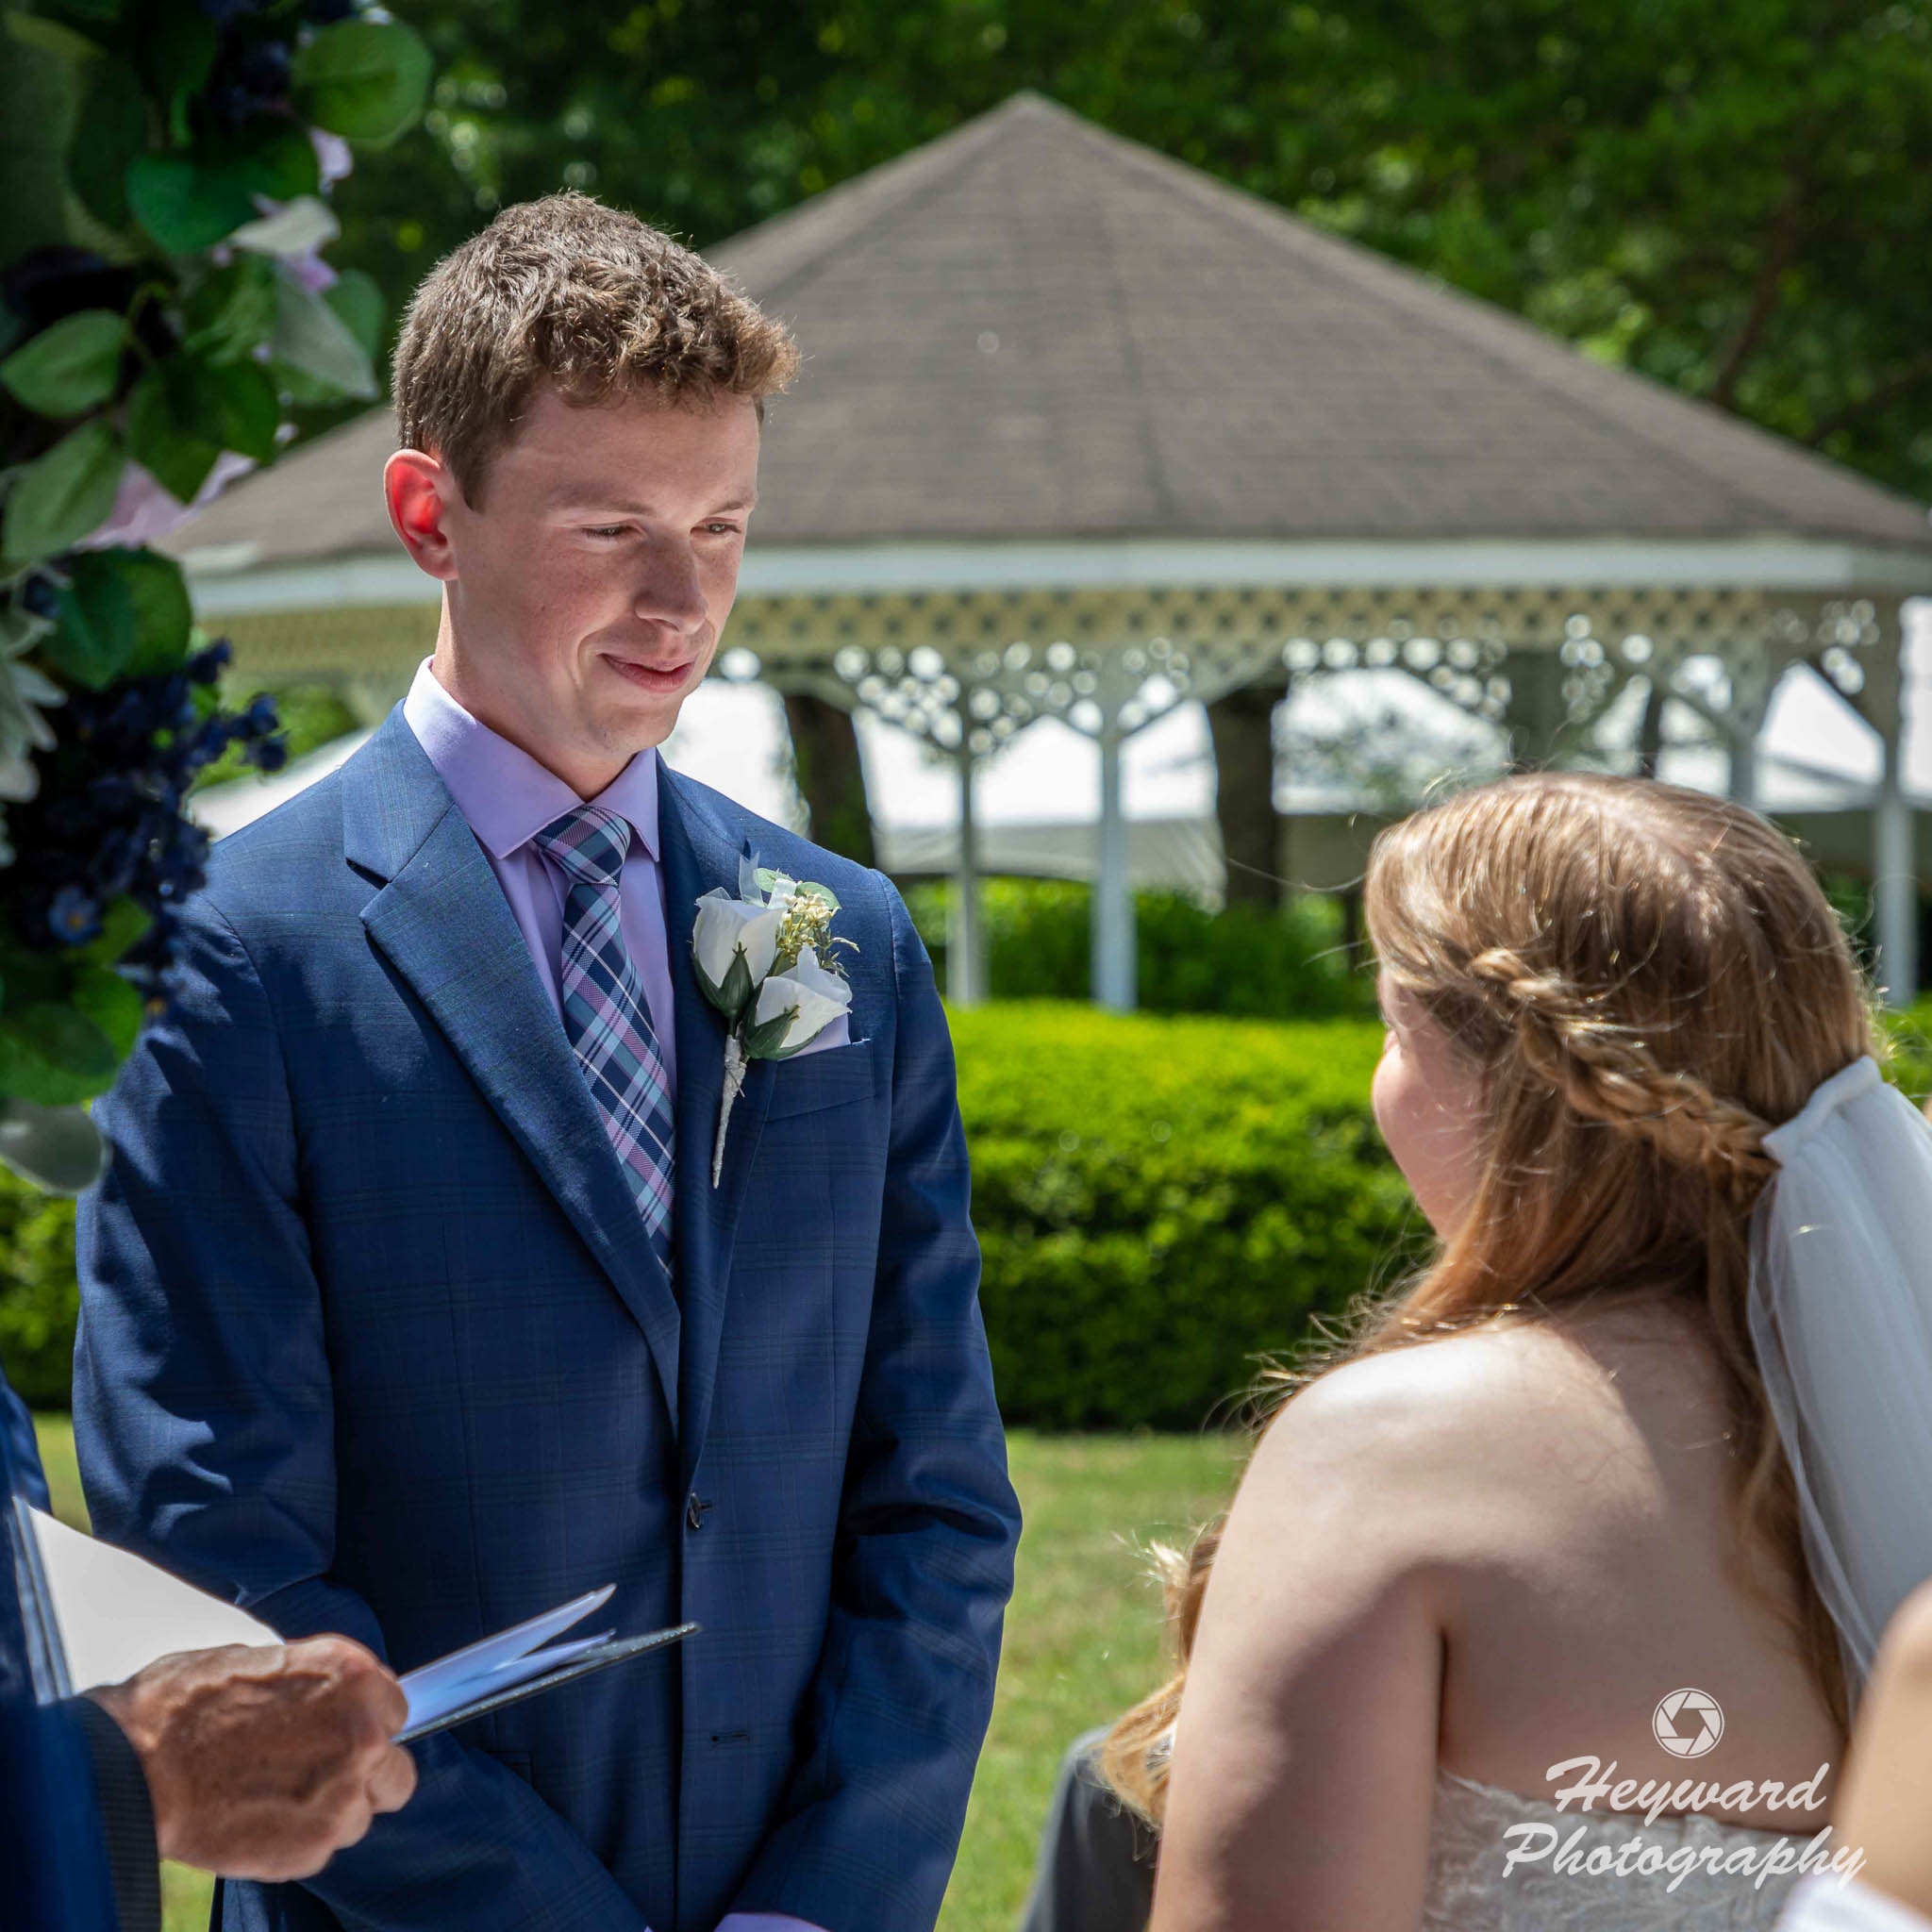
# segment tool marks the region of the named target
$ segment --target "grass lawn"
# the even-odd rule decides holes
[[[1013,1479],[1026,1518],[992,1721],[970,1805],[961,1852],[941,1921],[941,1932],[1008,1932],[1026,1893],[1040,1828],[1061,1753],[1074,1735],[1106,1719],[1153,1686],[1160,1671],[1159,1605],[1135,1544],[1151,1537],[1175,1537],[1225,1504],[1238,1465],[1239,1443],[1224,1437],[1044,1437],[1015,1431],[1010,1442]],[[85,1524],[67,1419],[42,1415],[37,1419],[55,1507],[69,1521]],[[206,1923],[209,1880],[169,1866],[167,1932],[198,1932]]]

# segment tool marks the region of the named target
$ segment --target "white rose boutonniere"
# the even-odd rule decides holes
[[[725,1021],[724,1076],[711,1176],[715,1188],[722,1174],[728,1121],[752,1058],[787,1059],[805,1048],[851,1005],[852,991],[837,962],[837,948],[854,948],[854,942],[829,933],[840,902],[828,888],[758,867],[748,846],[741,858],[738,897],[717,888],[698,899],[691,945],[699,987]]]

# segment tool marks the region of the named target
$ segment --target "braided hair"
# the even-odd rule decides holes
[[[1770,1555],[1775,1591],[1759,1565],[1740,1561],[1734,1574],[1787,1624],[1841,1729],[1850,1720],[1837,1634],[1806,1566],[1797,1499],[1750,1341],[1747,1315],[1750,1213],[1775,1168],[1762,1142],[1828,1076],[1878,1046],[1870,996],[1839,921],[1799,852],[1774,825],[1740,806],[1656,781],[1586,774],[1525,774],[1455,793],[1381,832],[1364,884],[1367,924],[1384,974],[1478,1074],[1482,1141],[1474,1195],[1431,1261],[1390,1298],[1359,1307],[1349,1336],[1317,1371],[1479,1324],[1507,1309],[1534,1320],[1590,1295],[1665,1299],[1686,1309],[1707,1339],[1725,1399],[1740,1549]],[[1214,1544],[1166,1563],[1171,1627],[1180,1640],[1177,1674],[1116,1725],[1104,1763],[1124,1800],[1157,1822],[1165,1795],[1166,1753]]]

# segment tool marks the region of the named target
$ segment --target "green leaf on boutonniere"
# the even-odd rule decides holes
[[[735,1022],[752,1000],[756,991],[743,948],[740,946],[736,950],[722,985],[712,980],[694,955],[692,960],[693,972],[708,1002],[730,1021]]]
[[[774,1058],[798,1016],[799,1008],[792,1005],[762,1024],[747,1027],[742,1040],[743,1050],[748,1059],[770,1058]]]

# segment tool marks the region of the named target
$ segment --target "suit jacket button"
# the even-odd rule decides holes
[[[688,1526],[693,1531],[702,1530],[707,1513],[712,1506],[698,1497],[694,1491],[689,1495],[686,1516]]]

